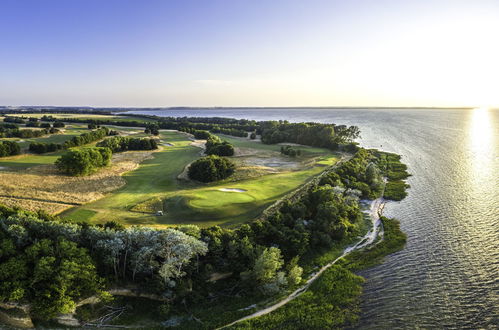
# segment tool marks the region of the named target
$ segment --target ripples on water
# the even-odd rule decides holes
[[[148,113],[166,116],[219,116],[260,120],[285,119],[292,121],[316,121],[360,126],[362,133],[361,144],[366,147],[374,147],[401,154],[413,176],[408,179],[411,188],[405,201],[388,203],[384,214],[400,219],[402,230],[408,234],[408,241],[405,249],[386,258],[385,263],[360,273],[368,279],[364,288],[361,319],[357,328],[385,329],[390,328],[470,328],[497,328],[499,323],[499,110],[476,109],[472,110],[402,109],[398,110],[360,109],[278,109],[218,109],[214,110],[187,110],[152,112]]]

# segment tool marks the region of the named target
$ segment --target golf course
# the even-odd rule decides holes
[[[192,141],[186,134],[172,131],[161,131],[159,136],[164,145],[161,150],[153,153],[151,158],[142,162],[138,168],[123,175],[126,185],[102,198],[84,205],[72,208],[62,213],[63,217],[76,221],[84,221],[92,223],[101,223],[114,220],[129,225],[139,225],[162,226],[184,224],[195,224],[202,227],[217,225],[232,226],[252,219],[257,216],[269,205],[296,188],[334,163],[339,158],[329,150],[302,146],[304,159],[294,160],[284,159],[285,165],[296,164],[295,168],[288,170],[278,170],[263,166],[254,166],[240,175],[236,174],[231,178],[211,184],[204,184],[177,178],[186,166],[200,156],[200,148],[192,145]],[[248,159],[280,161],[284,158],[278,151],[280,147],[275,145],[265,145],[258,141],[222,136],[237,148],[244,148],[246,153],[250,152],[250,156],[232,157],[242,164]],[[159,210],[163,215],[156,215]]]

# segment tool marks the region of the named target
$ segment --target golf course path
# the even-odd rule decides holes
[[[306,291],[315,280],[320,277],[322,273],[333,265],[339,260],[353,251],[363,248],[373,243],[376,239],[378,235],[383,233],[382,228],[382,224],[380,219],[385,202],[385,201],[382,197],[372,201],[370,207],[369,213],[372,223],[372,229],[359,241],[355,244],[346,248],[340,256],[324,266],[318,271],[312,274],[303,286],[299,288],[280,301],[270,306],[260,310],[254,313],[239,319],[217,329],[222,329],[233,325],[240,322],[262,316],[268,314],[296,298]]]

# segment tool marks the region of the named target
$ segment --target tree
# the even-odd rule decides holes
[[[111,149],[100,147],[94,147],[90,148],[73,148],[59,158],[55,163],[59,170],[63,171],[69,175],[78,176],[88,175],[96,171],[98,168],[106,166],[110,163],[112,155]]]
[[[271,248],[266,248],[256,260],[253,270],[253,275],[256,280],[261,283],[266,283],[271,281],[276,275],[278,270],[283,266],[284,262],[281,255],[281,251],[275,247],[269,247]]]
[[[233,174],[235,168],[235,164],[228,159],[224,157],[214,156],[216,155],[212,155],[201,158],[194,162],[189,166],[188,173],[189,178],[195,180],[202,182],[209,182],[216,181],[224,179]]]

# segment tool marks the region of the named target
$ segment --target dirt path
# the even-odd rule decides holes
[[[384,198],[379,198],[372,201],[369,212],[372,223],[372,228],[360,241],[353,245],[346,248],[340,256],[321,268],[320,270],[312,274],[303,286],[299,288],[280,301],[270,306],[237,320],[217,329],[222,329],[233,325],[240,322],[262,316],[268,314],[291,301],[299,296],[308,289],[313,282],[322,275],[322,273],[336,263],[336,262],[352,252],[367,246],[371,244],[375,241],[378,234],[382,233],[382,227],[380,218],[385,202]]]

